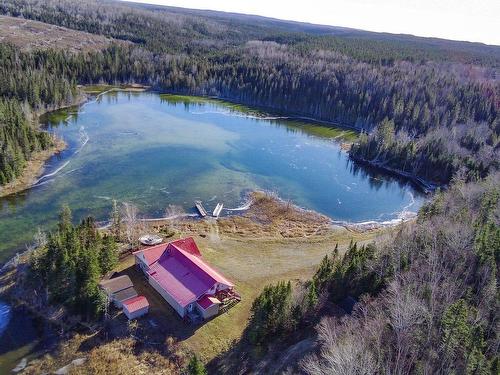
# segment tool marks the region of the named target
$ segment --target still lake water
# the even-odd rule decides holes
[[[284,119],[258,116],[254,113],[242,112],[223,102],[161,96],[155,93],[115,93],[106,94],[78,108],[58,112],[48,117],[49,129],[67,141],[69,147],[60,155],[51,159],[38,185],[24,192],[0,200],[0,262],[4,261],[29,242],[37,228],[48,229],[54,225],[61,204],[68,203],[76,219],[91,214],[103,221],[108,217],[113,199],[135,203],[143,216],[164,216],[166,207],[174,205],[193,213],[193,201],[200,198],[209,210],[221,201],[229,210],[242,206],[247,192],[257,189],[275,191],[281,198],[289,199],[300,206],[318,211],[336,220],[355,222],[374,220],[386,221],[398,218],[405,211],[416,211],[425,199],[409,185],[397,179],[375,173],[354,165],[340,146],[339,135],[353,137],[352,133]],[[235,211],[224,210],[224,215]]]
[[[5,261],[31,241],[37,228],[48,229],[54,227],[61,204],[68,203],[77,219],[90,214],[101,220],[107,220],[113,200],[135,203],[145,217],[162,217],[170,204],[188,213],[194,213],[193,201],[200,198],[208,209],[213,209],[217,202],[223,202],[225,208],[234,209],[244,206],[247,192],[257,189],[269,190],[303,207],[321,212],[335,220],[355,222],[372,220],[389,221],[418,210],[424,199],[412,186],[397,179],[355,166],[340,147],[341,137],[354,138],[355,134],[341,129],[320,127],[309,123],[270,117],[226,103],[192,98],[165,97],[154,93],[107,93],[79,108],[55,112],[47,117],[48,129],[66,140],[68,147],[61,155],[52,158],[37,185],[24,192],[0,199],[0,263]],[[31,320],[26,313],[12,314],[10,306],[0,301],[0,372],[9,370],[34,349],[38,336]],[[224,210],[223,215],[239,211]]]

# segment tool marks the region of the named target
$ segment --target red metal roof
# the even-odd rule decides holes
[[[130,298],[123,302],[123,306],[126,307],[129,312],[134,312],[143,308],[148,307],[149,307],[149,304],[145,296],[137,296],[136,297]]]
[[[206,295],[197,301],[197,304],[201,306],[204,310],[206,310],[210,307],[216,304],[220,304],[222,302],[215,297]]]
[[[196,256],[201,257],[201,255],[200,251],[192,237],[186,237],[188,238],[181,239],[171,242],[170,241],[170,245],[174,246],[179,249],[183,250],[191,254]]]
[[[187,238],[181,239],[168,243],[164,243],[133,252],[134,256],[136,254],[143,253],[147,263],[150,265],[159,260],[161,256],[168,247],[173,246],[178,249],[184,250],[184,251],[199,257],[202,256],[193,238],[189,237]]]
[[[187,258],[188,258],[191,263],[203,273],[207,275],[215,281],[229,286],[233,286],[235,285],[207,264],[199,257],[193,255],[189,253],[185,252],[181,249],[179,249],[182,254]]]
[[[150,265],[158,260],[164,252],[168,246],[170,244],[166,243],[164,243],[144,249],[136,251],[132,254],[136,255],[142,252],[148,265]]]
[[[182,306],[184,307],[195,301],[210,290],[217,282],[232,287],[234,285],[220,274],[205,263],[204,263],[199,254],[199,250],[193,240],[189,239],[181,240],[170,243],[167,249],[155,263],[151,264],[148,274]]]

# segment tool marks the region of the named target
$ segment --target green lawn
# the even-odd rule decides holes
[[[310,277],[323,257],[332,250],[338,241],[341,249],[346,247],[351,239],[361,242],[370,241],[380,232],[354,233],[341,228],[328,235],[315,238],[284,240],[240,238],[213,238],[194,236],[204,260],[234,282],[237,290],[242,297],[242,301],[227,312],[199,326],[190,325],[182,321],[177,314],[147,282],[142,273],[135,268],[133,257],[130,256],[120,263],[119,272],[129,274],[139,294],[145,295],[150,303],[150,313],[143,320],[143,324],[149,324],[146,320],[151,319],[160,324],[163,338],[172,336],[181,342],[182,347],[187,351],[195,352],[203,361],[207,362],[230,347],[231,343],[240,338],[247,323],[252,303],[255,298],[267,284],[282,280],[302,280]]]

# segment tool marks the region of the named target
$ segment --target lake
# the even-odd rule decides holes
[[[77,108],[62,110],[45,117],[48,129],[67,141],[68,149],[49,160],[44,174],[35,186],[27,191],[0,199],[0,262],[5,261],[29,242],[39,227],[45,230],[52,228],[63,203],[70,205],[76,219],[93,214],[99,221],[108,219],[113,199],[136,204],[141,214],[150,217],[164,217],[166,210],[194,213],[193,202],[199,198],[209,210],[219,202],[224,203],[223,214],[235,213],[234,209],[244,206],[247,192],[258,189],[275,192],[279,196],[305,208],[315,210],[339,221],[360,222],[371,220],[384,221],[394,220],[418,210],[425,198],[408,183],[355,165],[341,148],[342,139],[352,140],[356,136],[353,132],[336,128],[328,128],[301,121],[271,116],[240,106],[213,100],[161,95],[153,93],[110,92]]]
[[[290,200],[301,207],[318,211],[336,220],[354,222],[396,220],[418,210],[425,199],[409,183],[354,165],[341,148],[341,142],[355,140],[356,134],[348,130],[267,115],[258,111],[224,102],[197,98],[159,95],[155,93],[137,93],[111,92],[79,107],[54,112],[43,118],[48,130],[63,138],[69,146],[65,151],[49,160],[42,176],[32,189],[0,199],[0,262],[4,262],[17,251],[24,250],[38,228],[48,230],[54,226],[58,212],[65,202],[70,206],[76,219],[91,214],[99,220],[107,220],[114,198],[119,202],[131,202],[138,206],[142,215],[149,217],[162,217],[174,211],[194,215],[193,201],[200,198],[210,210],[219,202],[224,203],[223,215],[237,214],[245,205],[248,192],[259,189],[275,192],[281,198]],[[10,306],[0,301],[0,370],[8,370],[34,351],[41,335],[28,314],[23,312],[12,313]]]

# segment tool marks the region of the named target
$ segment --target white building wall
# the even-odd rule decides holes
[[[149,278],[149,282],[152,287],[174,308],[181,317],[185,316],[186,312],[183,306],[179,305],[175,299],[170,295],[158,284],[154,278],[150,277]]]
[[[126,307],[127,306],[124,306],[123,311],[129,320],[134,319],[135,319],[148,313],[149,309],[149,307],[147,306],[132,313],[130,313]]]
[[[219,305],[217,304],[215,304],[211,306],[205,310],[198,304],[196,304],[197,308],[197,309],[201,314],[203,318],[204,319],[208,319],[218,314],[219,312]]]
[[[149,268],[149,267],[143,258],[144,258],[143,254],[141,253],[139,254],[135,254],[135,264],[140,266],[140,267],[142,270],[146,275],[147,276],[146,272]]]

